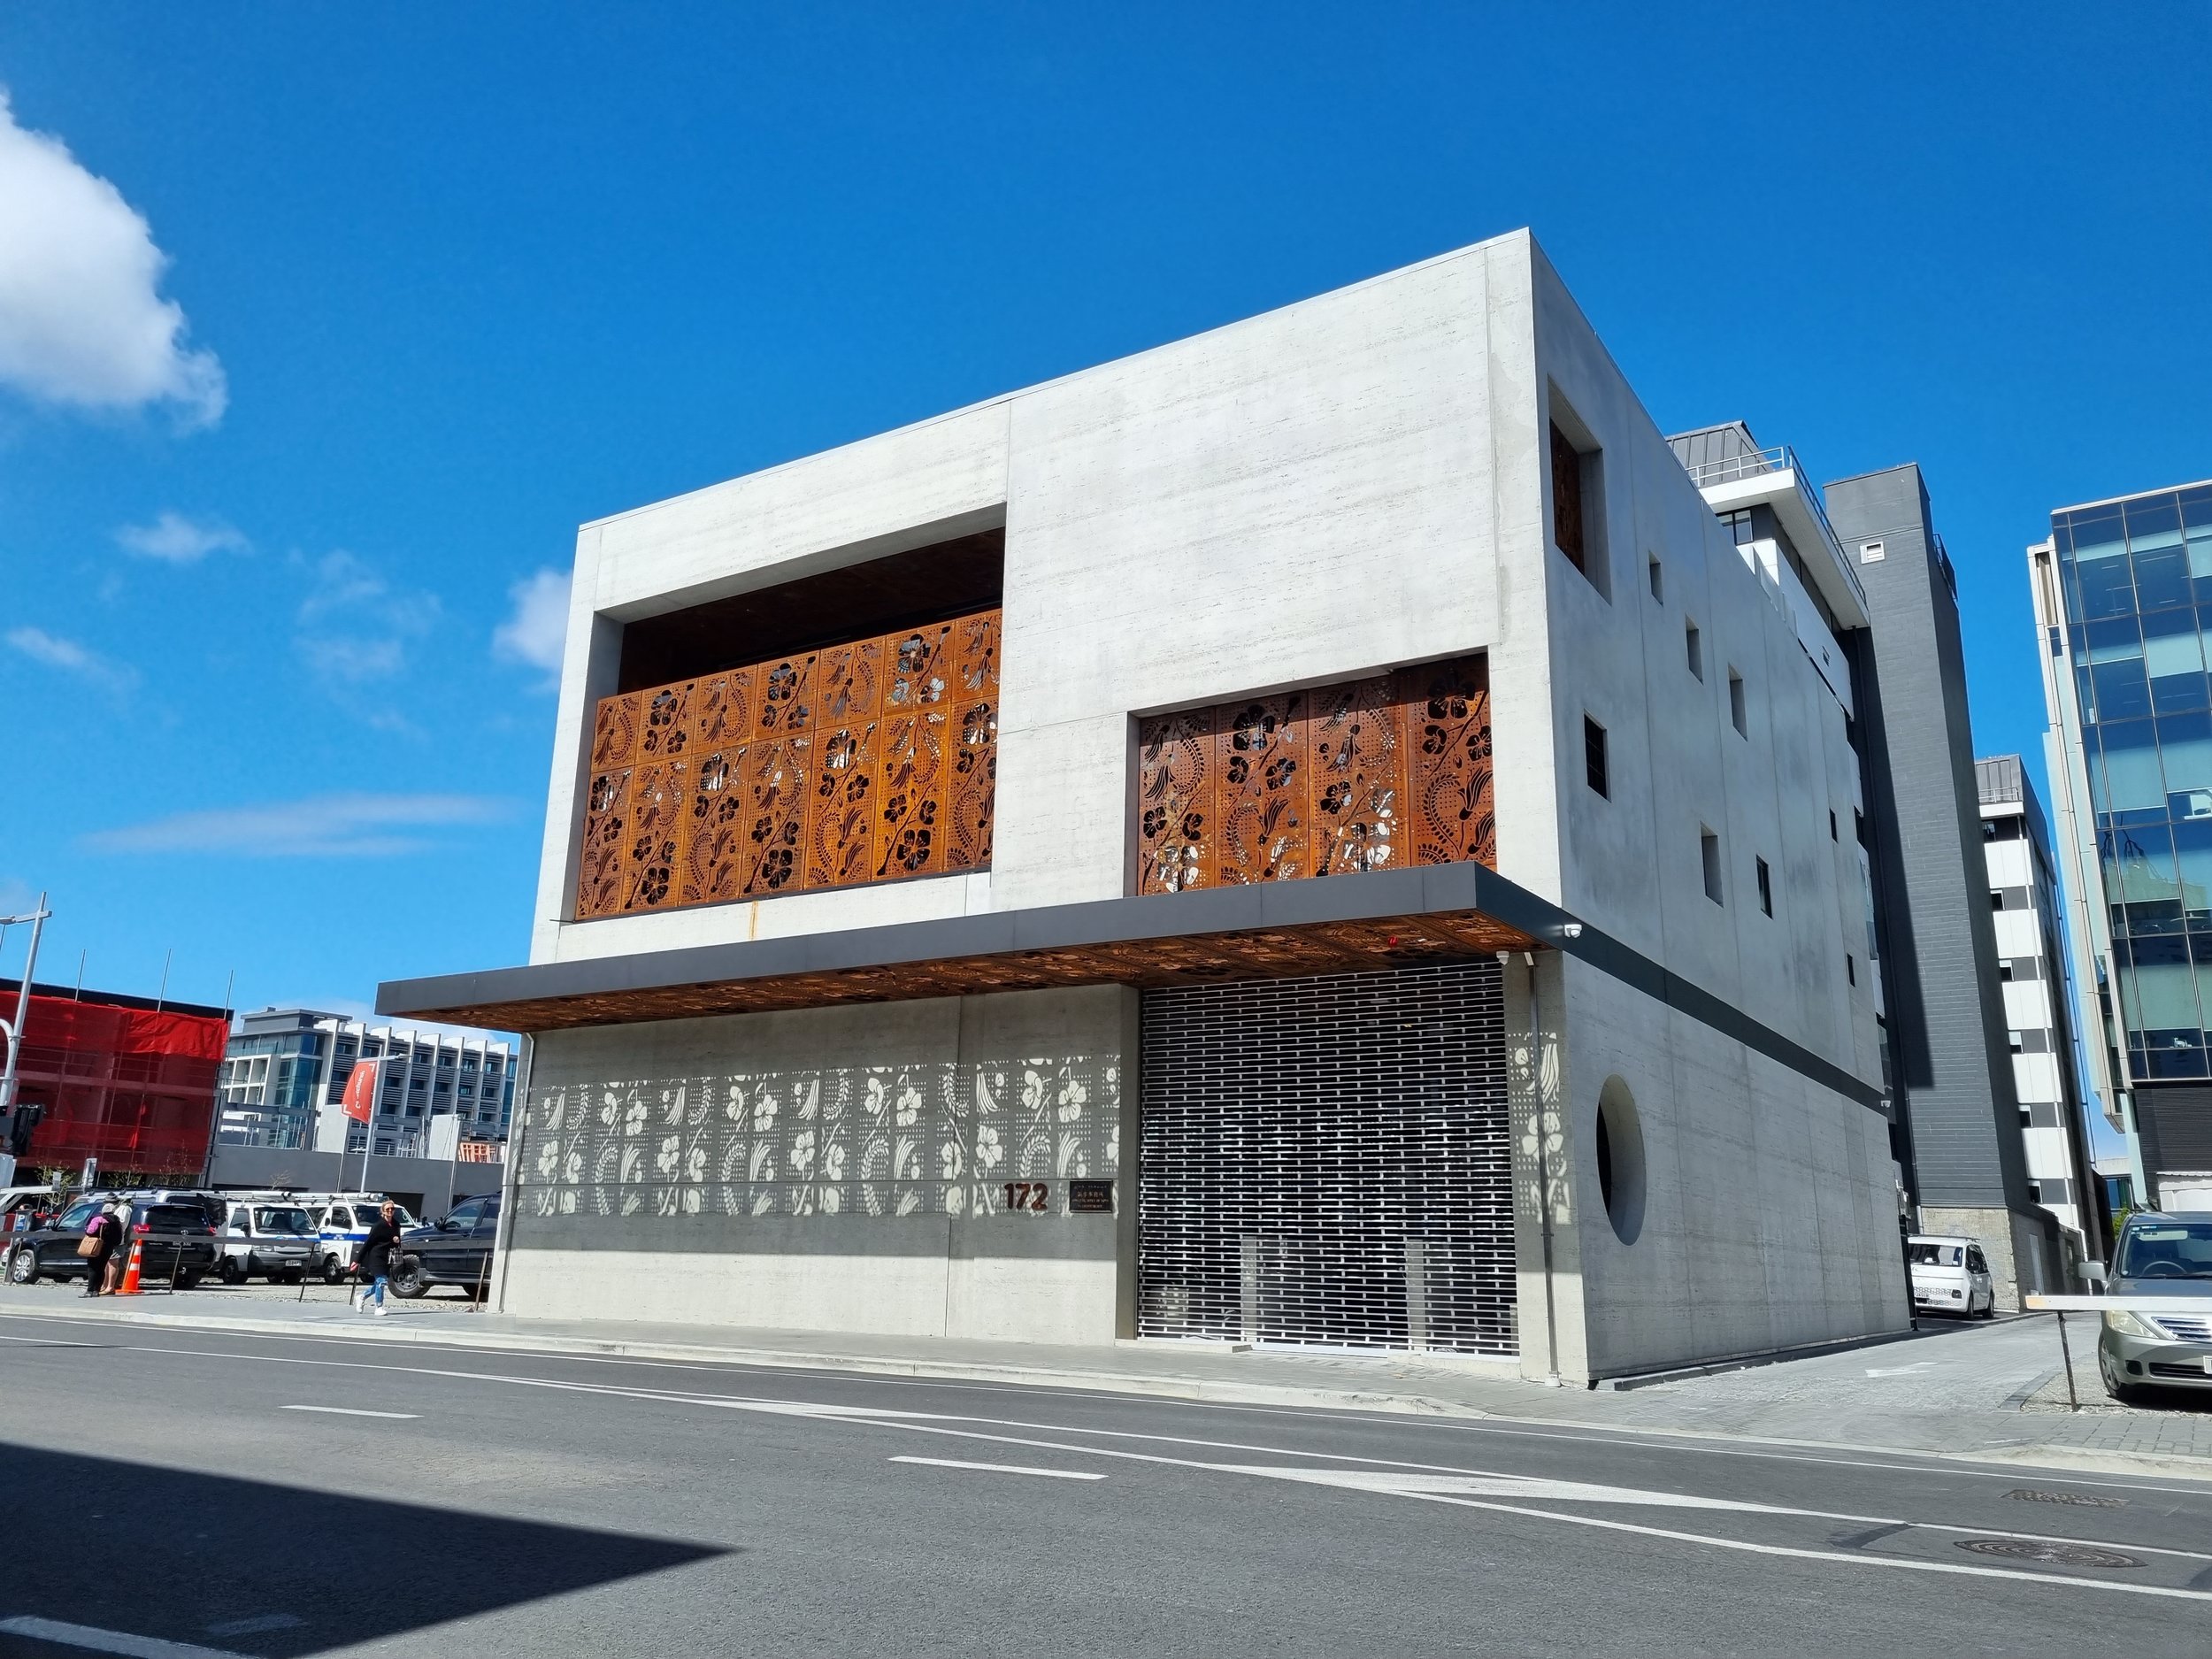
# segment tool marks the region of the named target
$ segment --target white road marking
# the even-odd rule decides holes
[[[2098,1477],[2024,1464],[1985,1469],[1940,1454],[1895,1448],[1838,1447],[1876,1454],[1855,1459],[1790,1448],[1826,1444],[1746,1436],[1751,1446],[1720,1446],[1715,1431],[1609,1425],[1597,1432],[1503,1413],[1488,1413],[1480,1418],[1417,1417],[1423,1427],[1458,1432],[1657,1449],[1689,1455],[1760,1459],[1926,1475],[2016,1481],[2031,1469],[2042,1483],[2188,1496],[2204,1495],[2204,1485],[2187,1477]],[[1039,1395],[1125,1404],[1154,1403],[1201,1411],[1289,1417],[1302,1422],[1348,1422],[1367,1426],[1409,1420],[1409,1415],[1385,1411],[1357,1412],[1146,1394],[1066,1384],[994,1384],[970,1379],[912,1377],[895,1373],[755,1362],[668,1360],[553,1350],[497,1349],[426,1340],[410,1344],[420,1351],[457,1354],[507,1353],[551,1363],[624,1366],[681,1372],[826,1379],[862,1386]],[[0,1340],[39,1346],[79,1346],[149,1353],[178,1353],[209,1357],[356,1365],[365,1370],[407,1369],[358,1362],[311,1362],[267,1356],[109,1343],[64,1344],[42,1339],[0,1336]],[[175,1327],[252,1341],[355,1346],[365,1338],[188,1326]],[[69,1317],[0,1307],[0,1319],[82,1323]]]
[[[242,1659],[241,1655],[224,1650],[96,1628],[24,1615],[0,1621],[0,1632],[63,1646],[126,1656],[129,1659]]]
[[[303,1627],[307,1621],[298,1617],[284,1613],[274,1613],[218,1623],[206,1627],[208,1633],[221,1636],[242,1635]]]
[[[1270,1455],[1361,1463],[1516,1483],[1512,1490],[1537,1496],[1536,1486],[1571,1485],[1493,1471],[1455,1470],[1281,1448],[1231,1445],[1182,1437],[1025,1424],[956,1415],[639,1388],[488,1372],[117,1343],[127,1351],[331,1368],[366,1369],[677,1404],[695,1404],[765,1414],[864,1423],[939,1435],[1219,1472],[1303,1481],[1318,1471],[1233,1464],[995,1433],[950,1425],[972,1423],[1263,1452]],[[1417,1490],[1402,1482],[1388,1490],[1391,1495],[1635,1533],[1719,1548],[1842,1564],[2000,1579],[2211,1602],[2212,1593],[1975,1565],[1802,1548],[1663,1529],[1494,1502],[1445,1492]],[[1995,1528],[1955,1528],[1893,1518],[1738,1504],[1713,1499],[1709,1507],[1749,1507],[1769,1513],[2084,1545],[2212,1559],[2208,1556],[2133,1544],[2013,1532]],[[1681,1504],[1678,1494],[1639,1494],[1609,1501]]]
[[[422,1414],[406,1412],[397,1412],[303,1404],[285,1404],[279,1409],[288,1410],[386,1419],[401,1420],[419,1418]]]
[[[1934,1368],[1934,1362],[1922,1362],[1911,1365],[1888,1368],[1866,1368],[1865,1377],[1871,1379],[1918,1376]]]
[[[895,1455],[887,1460],[893,1463],[1083,1481],[1100,1481],[1107,1478],[1102,1472],[1081,1471],[909,1455]]]

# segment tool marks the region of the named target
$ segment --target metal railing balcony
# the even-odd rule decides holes
[[[1793,473],[1800,495],[1809,503],[1835,557],[1837,566],[1854,592],[1863,597],[1863,588],[1842,550],[1819,491],[1813,485],[1792,447],[1785,445],[1755,451],[1747,451],[1685,467],[1693,482],[1700,490],[1769,474],[1786,472]]]

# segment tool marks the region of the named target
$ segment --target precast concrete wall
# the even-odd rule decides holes
[[[518,1314],[1078,1342],[1109,1342],[1127,1325],[1134,1193],[1120,1178],[1138,1004],[1134,990],[1096,987],[549,1032],[536,1040],[526,1112],[517,1112],[518,1179],[505,1287],[505,1308]],[[1112,1182],[1113,1210],[1072,1212],[1070,1181]]]

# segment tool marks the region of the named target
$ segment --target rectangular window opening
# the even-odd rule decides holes
[[[1740,735],[1747,736],[1746,695],[1744,681],[1738,672],[1730,668],[1728,677],[1730,710],[1732,722]]]
[[[1605,598],[1611,598],[1603,512],[1602,450],[1554,387],[1552,393],[1552,418],[1548,425],[1553,541],[1562,554]]]
[[[1855,958],[1847,952],[1847,982],[1854,987],[1856,983]]]
[[[1647,580],[1650,595],[1655,602],[1663,603],[1663,574],[1661,561],[1655,554],[1647,556]]]
[[[1586,714],[1584,724],[1586,782],[1591,790],[1602,797],[1610,797],[1606,728]]]
[[[1762,912],[1770,918],[1773,914],[1772,891],[1770,868],[1767,861],[1762,857],[1756,860],[1756,878]]]
[[[1701,829],[1701,852],[1704,888],[1707,897],[1717,904],[1724,903],[1720,846],[1718,835],[1709,829]]]
[[[1686,659],[1690,672],[1700,680],[1703,680],[1703,664],[1701,631],[1694,622],[1686,620]]]
[[[1834,810],[1831,809],[1828,814],[1832,841],[1839,841],[1839,826],[1838,815]]]

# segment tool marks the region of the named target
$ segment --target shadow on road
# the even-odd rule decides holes
[[[370,1640],[732,1553],[724,1547],[567,1526],[43,1450],[0,1441],[0,1488],[9,1494],[12,1522],[0,1586],[0,1621],[26,1616],[284,1659]],[[0,1655],[52,1651],[0,1634]]]

